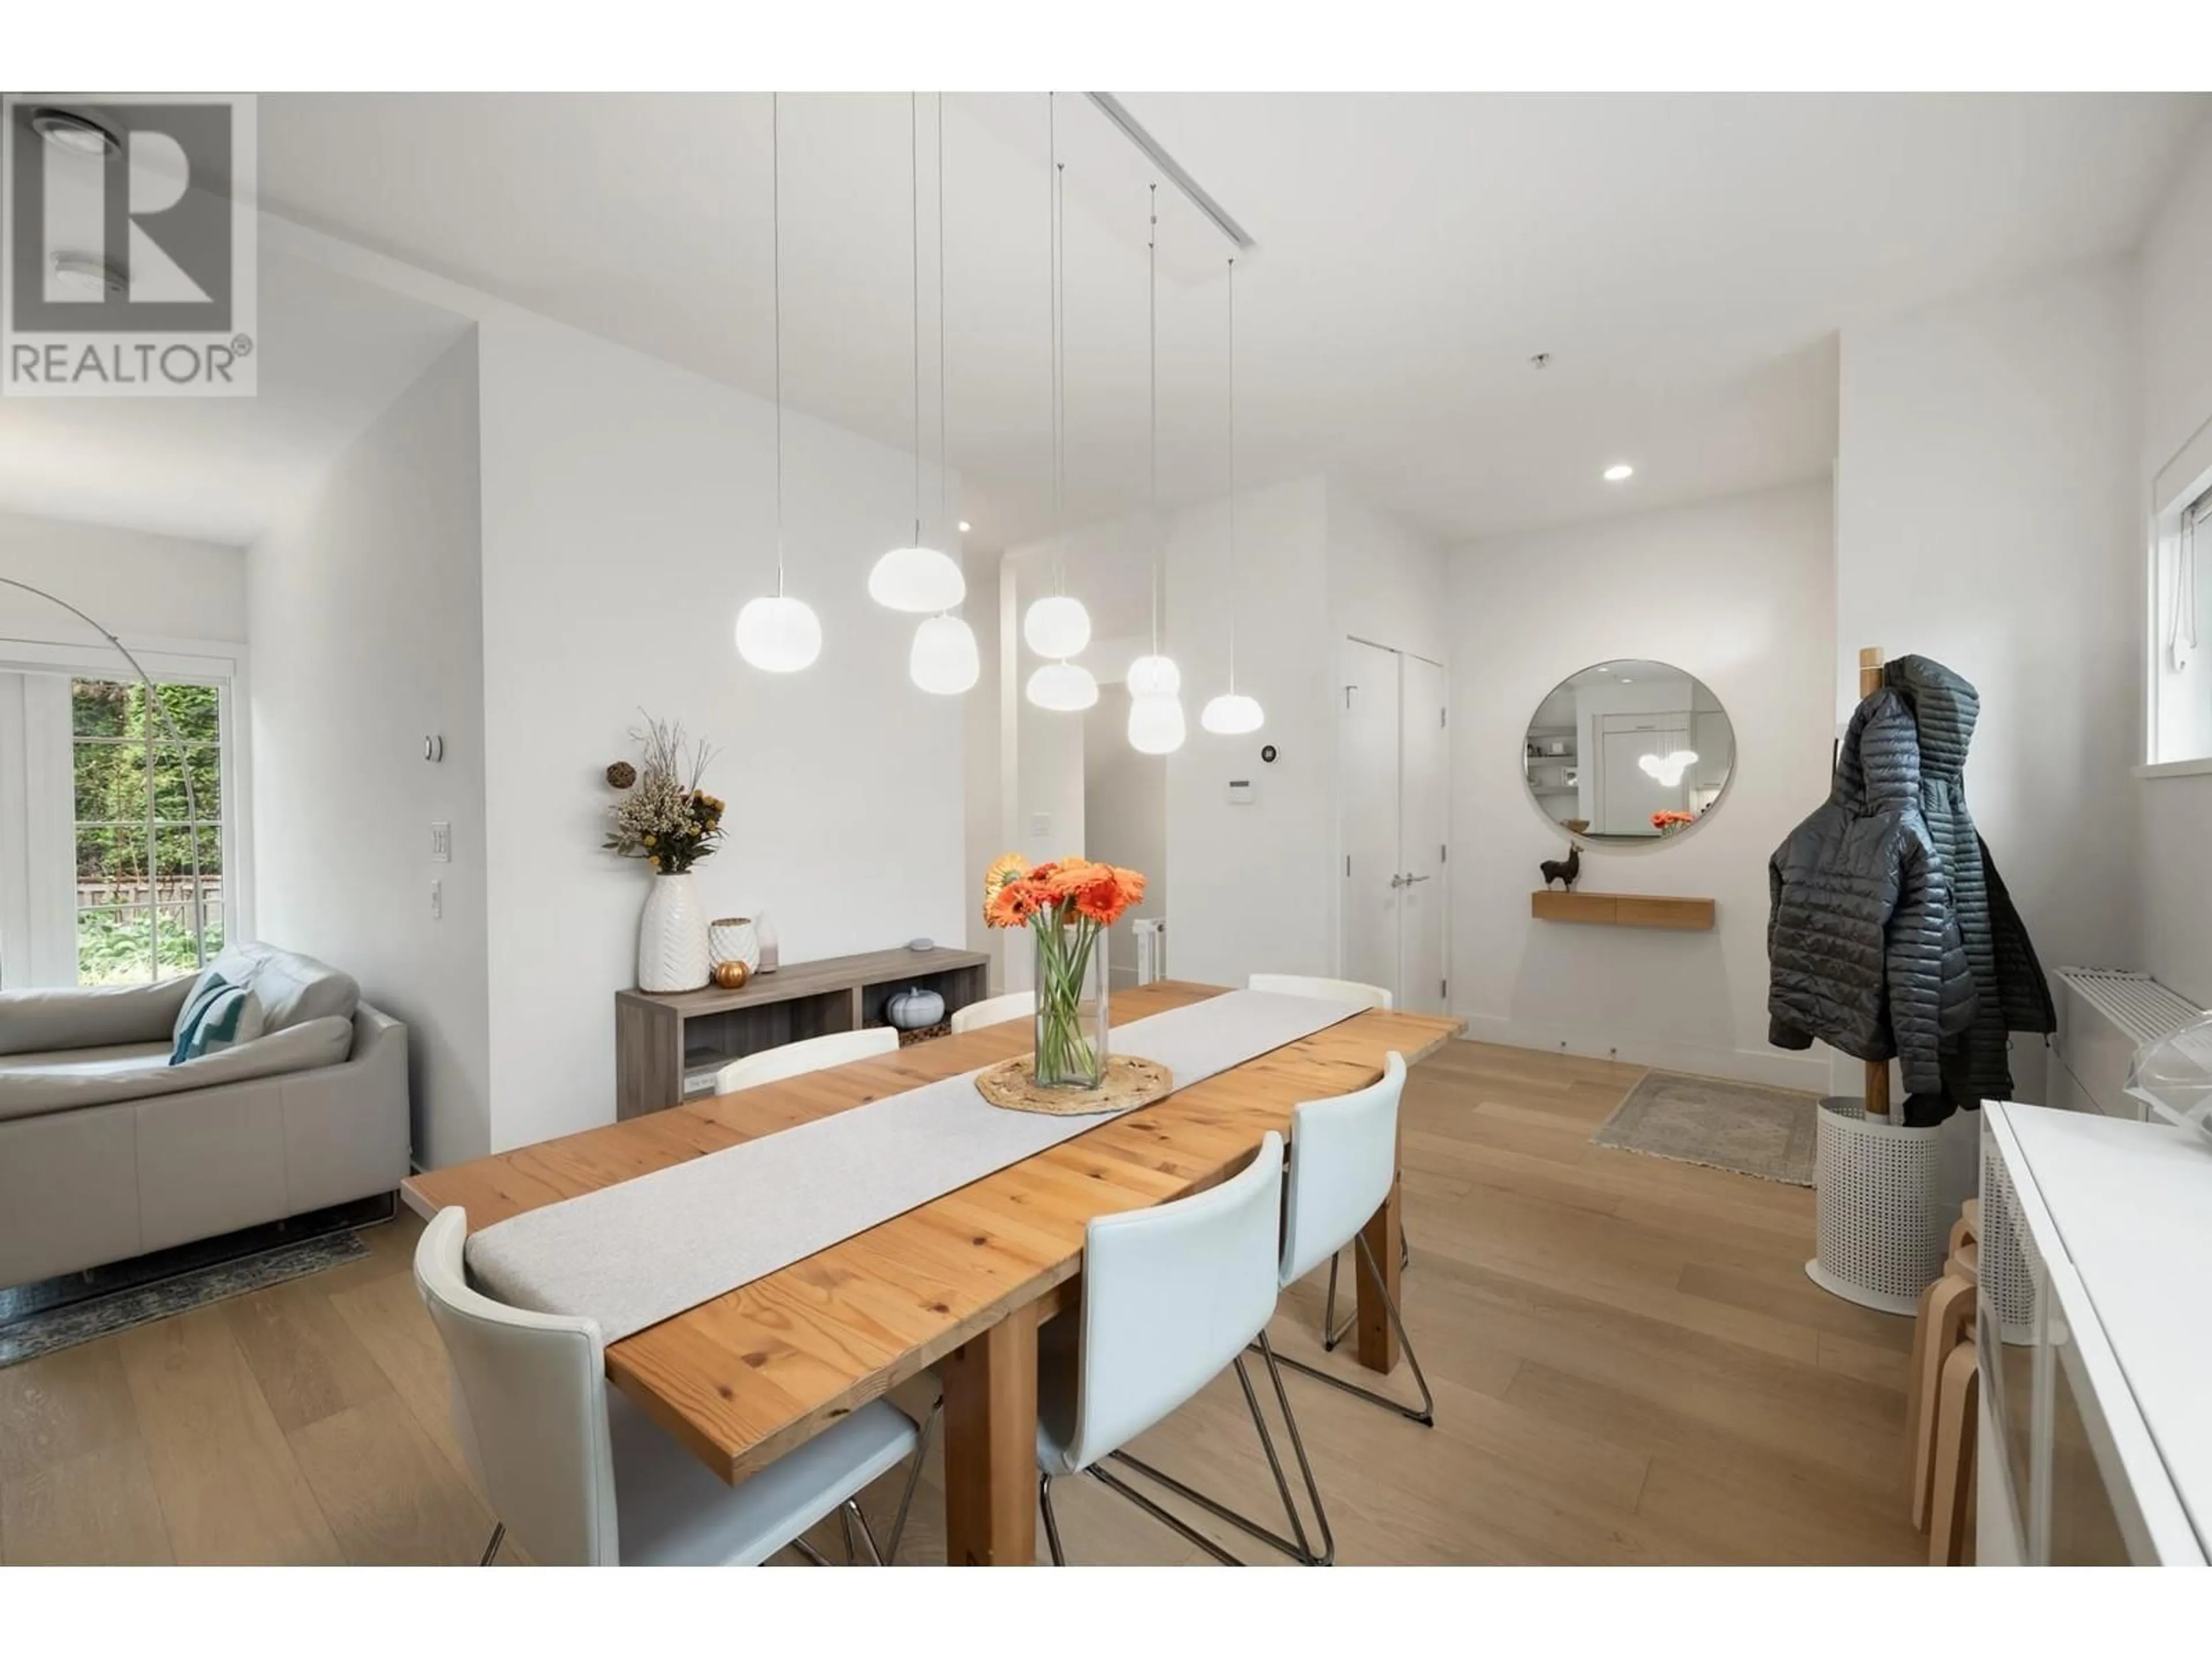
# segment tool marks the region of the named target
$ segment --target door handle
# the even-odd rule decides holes
[[[1403,878],[1404,884],[1410,886],[1418,883],[1426,881],[1431,878],[1426,876],[1418,876],[1408,873]]]
[[[1389,885],[1395,890],[1408,886],[1431,879],[1426,876],[1418,876],[1403,872],[1393,874]]]

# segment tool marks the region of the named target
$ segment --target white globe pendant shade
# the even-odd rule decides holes
[[[948,615],[927,618],[918,626],[910,651],[909,669],[914,684],[927,692],[949,696],[963,693],[976,684],[981,671],[976,638],[965,621]]]
[[[744,662],[768,672],[787,673],[806,669],[817,659],[822,646],[822,631],[817,615],[804,601],[785,595],[771,595],[753,599],[744,606],[735,625],[735,644]]]
[[[1261,705],[1253,697],[1231,692],[1214,697],[1205,706],[1200,717],[1201,724],[1208,732],[1219,735],[1237,735],[1260,730],[1265,718]]]
[[[1093,675],[1079,665],[1064,662],[1049,662],[1036,669],[1027,682],[1026,695],[1032,705],[1052,712],[1079,712],[1092,707],[1098,700],[1098,688]]]
[[[1152,694],[1133,697],[1127,721],[1127,738],[1133,750],[1150,755],[1166,755],[1180,748],[1186,738],[1186,724],[1180,700],[1173,695]]]
[[[961,604],[965,595],[965,580],[959,564],[941,551],[919,545],[895,549],[881,556],[871,569],[867,589],[872,599],[893,611],[927,615],[951,610]]]
[[[1079,600],[1067,595],[1052,595],[1035,600],[1024,615],[1023,630],[1025,641],[1036,655],[1062,660],[1078,654],[1089,644],[1092,627],[1086,611]]]
[[[1130,664],[1126,678],[1127,688],[1133,699],[1156,696],[1173,697],[1180,691],[1180,672],[1172,659],[1163,655],[1152,654],[1140,657]]]

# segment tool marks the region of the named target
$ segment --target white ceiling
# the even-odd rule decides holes
[[[1325,467],[1383,504],[1453,538],[1712,495],[1819,472],[1834,451],[1833,332],[1850,322],[2133,243],[2205,98],[2200,95],[1419,95],[1131,94],[1124,102],[1258,240],[1238,275],[1240,475],[1255,483]],[[268,97],[262,104],[264,191],[273,209],[740,386],[764,391],[769,380],[768,101],[764,95]],[[1038,94],[957,94],[945,100],[951,457],[969,477],[980,536],[1012,542],[1050,525],[1044,100]],[[821,94],[784,99],[786,389],[793,404],[894,442],[912,430],[908,101],[902,95]],[[1068,196],[1068,521],[1133,505],[1144,490],[1143,166],[1079,94],[1058,99]],[[1221,243],[1178,198],[1163,214],[1163,492],[1171,502],[1218,492],[1225,475]],[[934,102],[921,100],[925,357],[933,356]],[[1609,490],[1595,475],[1617,457],[1637,463],[1633,483]]]
[[[1452,538],[1703,497],[1820,472],[1834,453],[1836,330],[2027,271],[2131,246],[2207,99],[2202,95],[1449,95],[1128,94],[1123,101],[1258,240],[1237,277],[1239,480],[1252,484],[1325,469],[1382,505]],[[763,95],[285,95],[261,100],[261,181],[269,210],[757,392],[770,387],[768,99]],[[262,406],[209,402],[0,406],[0,504],[231,538],[249,535],[461,325],[446,314],[324,272],[297,283],[265,271]],[[982,545],[1025,540],[1052,526],[1043,97],[951,94],[945,124],[950,440]],[[783,99],[785,394],[794,405],[892,443],[912,441],[908,100],[901,94],[805,94]],[[1145,166],[1079,94],[1057,100],[1068,198],[1067,484],[1061,523],[1096,519],[1140,504],[1145,489]],[[1171,504],[1219,493],[1226,480],[1223,244],[1180,197],[1162,190],[1161,494]],[[934,99],[920,100],[925,447],[936,439]],[[119,475],[132,477],[131,513],[71,511]],[[1621,458],[1638,467],[1629,485],[1602,485],[1599,469]]]

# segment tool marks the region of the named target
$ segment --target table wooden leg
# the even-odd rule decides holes
[[[1401,1193],[1399,1182],[1395,1179],[1389,1196],[1362,1231],[1370,1261],[1362,1264],[1358,1275],[1358,1312],[1355,1352],[1361,1365],[1384,1374],[1394,1370],[1401,1356],[1398,1340],[1369,1267],[1380,1273],[1392,1298],[1399,1297],[1401,1271]]]
[[[1037,1308],[1034,1304],[1015,1310],[956,1351],[939,1369],[945,1395],[944,1416],[946,1559],[952,1565],[1028,1565],[1035,1561],[1036,1498]]]

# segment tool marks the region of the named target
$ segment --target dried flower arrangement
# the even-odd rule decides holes
[[[645,730],[630,733],[642,750],[634,784],[624,797],[608,809],[614,825],[602,846],[621,856],[644,859],[656,873],[684,874],[700,859],[711,855],[721,836],[726,803],[703,791],[700,781],[714,751],[707,744],[687,742],[682,726],[647,716]],[[617,768],[608,768],[611,782]]]

